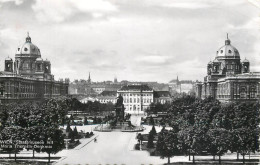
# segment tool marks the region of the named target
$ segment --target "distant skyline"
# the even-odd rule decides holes
[[[52,73],[56,79],[62,78],[79,79],[87,79],[90,71],[92,81],[113,81],[115,76],[119,81],[123,80],[134,81],[154,81],[166,83],[178,76],[180,80],[202,80],[206,73],[207,63],[215,58],[217,50],[223,45],[228,32],[232,45],[238,49],[242,60],[246,58],[251,62],[251,71],[260,73],[260,39],[259,35],[260,25],[260,1],[256,0],[54,0],[0,0],[0,70],[4,70],[4,59],[9,56],[14,59],[16,50],[20,44],[24,43],[28,31],[33,43],[39,47],[43,58],[51,60]]]

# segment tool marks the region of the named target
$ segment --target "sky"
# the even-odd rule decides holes
[[[260,39],[259,35],[260,25],[260,0],[254,0],[130,0],[0,0],[0,70],[4,69],[4,59],[9,56],[14,59],[17,47],[24,43],[28,31],[34,44],[40,48],[42,57],[51,61],[52,72],[56,79],[62,78],[79,79],[87,79],[90,71],[92,81],[100,81],[113,80],[115,76],[119,81],[123,80],[136,81],[154,81],[166,83],[178,76],[180,80],[202,80],[206,73],[207,63],[215,58],[217,50],[223,45],[228,32],[231,44],[237,48],[243,61],[246,57],[251,63],[251,71],[260,73]]]

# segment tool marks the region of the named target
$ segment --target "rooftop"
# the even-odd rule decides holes
[[[150,91],[152,91],[152,87],[151,89],[148,85],[140,84],[132,84],[134,85],[129,85],[123,86],[120,90],[120,91],[135,90]]]

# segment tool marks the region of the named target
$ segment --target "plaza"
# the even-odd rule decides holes
[[[85,139],[81,140],[81,145],[71,150],[64,150],[55,155],[63,157],[55,164],[61,165],[66,164],[163,164],[166,160],[161,159],[158,157],[150,157],[148,152],[144,151],[138,151],[134,150],[134,145],[138,141],[135,139],[136,135],[135,131],[131,133],[129,132],[94,132],[95,135],[90,139]],[[140,126],[141,118],[140,116],[131,116],[131,122],[135,125]],[[93,129],[93,125],[92,128],[88,127],[83,128],[86,131],[90,131],[90,129]],[[97,144],[92,140],[96,137],[97,139]],[[79,127],[77,127],[78,130],[84,130]],[[147,126],[147,130],[144,132],[151,130]]]
[[[137,142],[136,136],[136,132],[94,132],[94,136],[90,139],[81,139],[81,144],[74,149],[68,150],[63,150],[55,155],[61,157],[58,161],[52,164],[62,165],[69,164],[75,165],[78,164],[110,165],[114,164],[121,165],[143,165],[147,164],[160,165],[167,163],[167,159],[162,159],[158,156],[150,156],[148,151],[144,151],[134,150],[134,146]],[[242,164],[241,160],[236,162],[236,153],[228,153],[222,156],[222,162],[230,163],[235,164]],[[192,155],[190,162],[188,156],[175,156],[171,158],[171,162],[175,164],[181,162],[192,163]],[[196,163],[203,161],[205,163],[209,162],[212,163],[212,156],[211,155],[207,156],[195,156]],[[134,125],[139,126],[141,121],[141,116],[132,116],[131,121]],[[77,127],[78,130],[89,131],[94,130],[95,124],[90,126],[81,126]],[[151,130],[152,126],[145,125],[145,129],[141,134],[147,134]],[[252,164],[258,164],[252,159],[256,159],[259,157],[259,153],[253,155],[251,155]],[[156,131],[158,132],[163,128],[156,126]],[[218,164],[218,158],[216,157],[215,163]],[[94,142],[94,138],[97,138],[97,143]],[[248,154],[245,159],[249,159]]]

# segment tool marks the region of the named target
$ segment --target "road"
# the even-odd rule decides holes
[[[127,165],[153,164],[153,165],[158,164],[162,164],[166,162],[166,160],[161,159],[158,157],[151,157],[148,152],[144,151],[139,151],[133,150],[134,145],[136,142],[136,138],[135,140],[136,133],[122,132],[94,132],[97,137],[97,144],[92,141],[83,147],[77,150],[66,150],[66,152],[63,159],[56,163],[59,165],[68,164],[119,164],[117,165],[123,164]],[[134,125],[140,125],[140,117],[134,116],[130,119]]]

